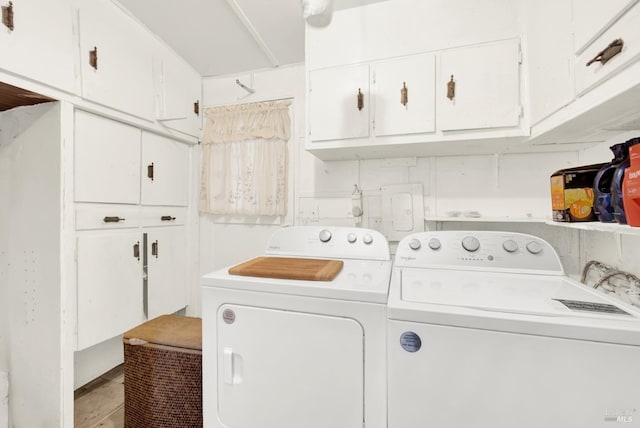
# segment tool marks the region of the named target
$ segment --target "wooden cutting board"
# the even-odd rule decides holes
[[[287,257],[258,257],[235,266],[229,269],[229,274],[235,275],[259,277],[270,278],[299,280],[324,281],[330,281],[334,279],[341,270],[344,264],[342,260],[319,259],[291,258]]]

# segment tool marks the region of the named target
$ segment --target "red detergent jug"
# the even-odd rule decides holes
[[[640,227],[640,145],[635,145],[630,148],[630,166],[625,171],[625,178],[623,184],[623,200],[627,222],[629,225],[633,226]]]

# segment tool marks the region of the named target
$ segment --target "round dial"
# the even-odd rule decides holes
[[[510,253],[515,253],[518,249],[518,245],[515,240],[509,239],[503,242],[503,246],[504,250]]]
[[[542,252],[543,248],[541,244],[539,242],[535,241],[531,241],[526,244],[526,246],[527,250],[532,254],[538,254]]]
[[[436,238],[431,238],[428,244],[428,245],[431,250],[437,250],[441,248],[441,244],[440,240]]]
[[[478,239],[472,236],[467,236],[463,238],[462,243],[462,247],[466,250],[470,252],[474,252],[478,250],[480,247],[480,243]]]
[[[372,243],[373,241],[373,236],[372,238],[371,234],[365,234],[363,237],[363,242],[368,245]]]
[[[417,250],[421,248],[421,244],[419,240],[417,239],[411,239],[409,242],[409,247],[413,250]]]
[[[330,231],[325,229],[319,233],[319,238],[321,242],[328,242],[332,237],[332,235]]]
[[[355,243],[357,241],[357,237],[356,234],[352,233],[349,233],[347,237],[348,242],[351,243]]]

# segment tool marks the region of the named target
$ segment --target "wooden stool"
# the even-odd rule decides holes
[[[202,427],[202,360],[201,319],[175,315],[163,315],[147,322],[125,333],[123,338],[124,346],[125,428],[169,428]]]

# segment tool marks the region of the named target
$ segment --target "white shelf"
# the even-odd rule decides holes
[[[623,234],[640,235],[640,227],[634,227],[627,225],[623,225],[615,223],[587,222],[577,222],[571,223],[565,222],[545,221],[548,225],[582,230],[606,232],[622,233]]]
[[[462,216],[441,216],[425,217],[424,220],[430,222],[482,222],[487,223],[491,222],[498,223],[546,223],[551,220],[548,218],[522,217],[473,217],[460,215]]]

